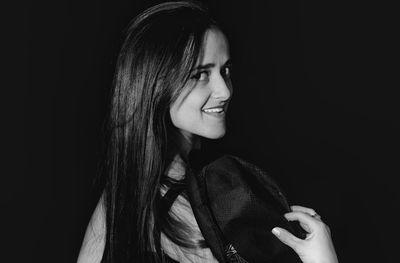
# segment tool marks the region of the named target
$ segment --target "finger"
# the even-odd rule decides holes
[[[321,217],[314,209],[302,206],[294,205],[292,206],[291,207],[292,211],[297,212],[303,212],[308,214],[312,216],[312,217],[321,221],[322,220]]]
[[[322,221],[321,216],[318,214],[313,215],[312,217],[321,221]]]
[[[311,232],[315,227],[317,222],[315,218],[311,217],[309,214],[301,212],[292,212],[284,214],[285,218],[289,221],[298,221],[307,232]]]
[[[291,233],[284,229],[282,228],[276,227],[272,229],[272,233],[282,242],[290,247],[295,250],[297,249],[302,240],[291,234]]]
[[[303,212],[308,214],[313,217],[318,215],[319,216],[315,210],[311,208],[306,207],[302,206],[294,205],[292,206],[291,207],[292,211],[295,212]]]
[[[311,233],[311,230],[308,225],[301,223],[300,224],[300,225],[306,232]]]

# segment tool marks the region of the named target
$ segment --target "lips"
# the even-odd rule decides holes
[[[205,108],[202,109],[202,112],[206,113],[206,114],[214,116],[219,117],[224,115],[226,111],[226,109],[225,105],[219,105],[217,106]]]
[[[225,110],[223,109],[225,108],[220,107],[217,107],[213,108],[203,109],[203,112],[210,113],[219,113]]]

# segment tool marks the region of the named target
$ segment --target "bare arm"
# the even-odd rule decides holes
[[[105,245],[105,235],[106,231],[105,224],[105,210],[103,202],[103,198],[100,199],[93,214],[87,227],[84,239],[82,244],[77,262],[80,263],[98,263],[101,261]]]

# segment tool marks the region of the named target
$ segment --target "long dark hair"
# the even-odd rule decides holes
[[[160,232],[165,233],[175,244],[185,247],[197,247],[205,245],[200,241],[191,243],[184,231],[184,222],[179,222],[168,214],[160,214],[161,201],[160,186],[168,179],[166,173],[168,166],[177,154],[182,154],[181,135],[172,124],[169,113],[169,108],[185,86],[196,63],[201,56],[205,32],[216,25],[202,5],[194,1],[165,2],[142,12],[130,25],[117,62],[110,107],[110,115],[108,119],[108,137],[105,190],[103,198],[106,209],[106,243],[102,262],[156,262],[163,261],[160,243]]]

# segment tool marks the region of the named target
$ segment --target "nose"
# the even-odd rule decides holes
[[[225,79],[223,76],[219,75],[218,75],[214,81],[212,88],[212,96],[214,99],[223,100],[227,100],[231,97],[232,93],[232,91],[231,84],[229,79]]]

